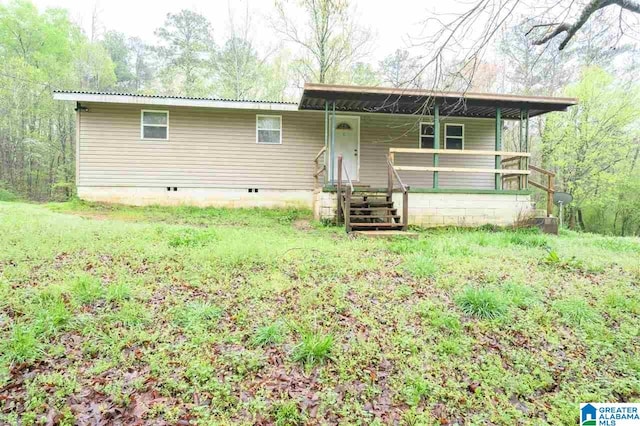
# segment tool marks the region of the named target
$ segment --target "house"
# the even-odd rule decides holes
[[[347,230],[407,229],[407,224],[475,226],[486,224],[509,225],[533,214],[530,192],[532,186],[553,193],[552,174],[547,174],[543,183],[528,180],[532,170],[543,170],[529,164],[529,118],[575,105],[576,99],[476,93],[435,92],[426,90],[307,84],[298,103],[213,99],[71,91],[55,91],[54,99],[77,102],[77,193],[84,200],[140,205],[255,206],[296,206],[313,208],[315,218],[344,220]],[[505,120],[516,120],[520,127],[517,149],[503,149],[502,133]]]
[[[580,424],[583,426],[589,426],[597,424],[596,418],[597,414],[597,409],[591,404],[587,404],[581,407],[581,420]]]

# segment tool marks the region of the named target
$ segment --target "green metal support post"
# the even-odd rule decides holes
[[[526,114],[525,134],[524,143],[524,152],[529,152],[529,110],[527,109],[525,110]],[[524,156],[524,170],[529,170],[529,158]],[[524,174],[524,184],[522,189],[528,189],[528,180],[529,176]]]
[[[501,108],[497,107],[496,110],[496,117],[495,121],[496,125],[495,132],[495,151],[502,151],[502,129]],[[501,190],[501,173],[495,173],[495,190]],[[495,170],[501,169],[501,156],[496,154],[495,159]]]
[[[329,180],[332,175],[332,171],[331,166],[332,168],[331,157],[332,153],[329,150],[328,141],[329,143],[328,127],[328,123],[329,117],[328,110],[329,106],[328,101],[325,100],[325,109],[324,126],[325,124],[324,141],[325,150],[324,161],[325,171],[324,176],[324,180],[325,186]],[[329,159],[329,164],[327,164],[327,159]],[[329,173],[326,173],[328,169]],[[329,155],[326,154],[329,153]]]
[[[519,147],[518,151],[523,153],[524,149],[524,109],[521,108],[519,118]],[[517,179],[518,179],[518,189],[522,190],[524,187],[524,175],[519,175]],[[524,157],[519,157],[518,165],[518,169],[524,170]]]
[[[335,180],[334,176],[336,166],[335,161],[336,163],[335,146],[335,100],[332,103],[332,111],[331,118],[329,124],[331,127],[331,142],[330,140],[331,146],[331,161],[332,165],[331,170],[332,168],[331,180],[335,185]]]
[[[439,110],[439,105],[435,103],[434,108],[434,149],[440,149],[440,133]],[[433,188],[437,189],[439,185],[439,180],[438,171],[433,171]],[[433,158],[433,167],[438,167],[439,163],[439,154],[434,153]]]

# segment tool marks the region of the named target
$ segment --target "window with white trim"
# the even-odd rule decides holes
[[[425,148],[434,149],[434,136],[435,132],[433,123],[425,122],[421,122],[420,125],[419,148]]]
[[[445,149],[456,149],[460,150],[464,149],[464,124],[458,124],[446,123],[445,126]]]
[[[282,117],[278,115],[256,115],[256,141],[260,144],[282,144]]]
[[[142,110],[141,115],[141,139],[164,140],[168,140],[169,132],[169,111],[146,110]]]

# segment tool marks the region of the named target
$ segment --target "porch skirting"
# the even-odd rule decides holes
[[[508,226],[529,219],[535,214],[530,195],[497,193],[493,194],[451,193],[431,193],[409,192],[409,224],[427,227],[452,226],[473,227],[489,224],[501,226]],[[336,192],[314,192],[315,201],[314,212],[316,219],[334,219],[336,209]],[[403,196],[399,193],[394,193],[393,200],[398,212],[402,212]]]
[[[191,188],[177,187],[177,191],[167,191],[167,187],[103,187],[79,186],[77,190],[79,199],[88,201],[114,203],[139,206],[152,205],[174,206],[185,205],[204,207],[266,207],[270,208],[281,207],[312,208],[313,190],[287,190],[261,189],[257,192],[249,193],[247,189],[211,188]]]

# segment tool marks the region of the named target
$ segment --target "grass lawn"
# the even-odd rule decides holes
[[[386,241],[348,238],[342,229],[309,222],[308,212],[292,211],[112,207],[75,203],[44,205],[0,202],[0,424],[148,423],[153,424],[420,424],[453,425],[577,424],[580,402],[640,401],[640,240],[563,232],[558,238],[531,231],[420,231],[420,239]]]

